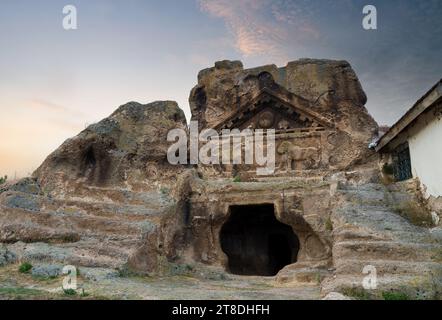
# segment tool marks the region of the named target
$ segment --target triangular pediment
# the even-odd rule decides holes
[[[247,128],[256,129],[274,129],[278,130],[305,129],[332,128],[333,124],[329,120],[318,114],[310,110],[310,105],[308,101],[291,93],[281,96],[267,88],[264,88],[257,97],[246,103],[227,119],[215,126],[216,131],[224,129],[243,129]]]

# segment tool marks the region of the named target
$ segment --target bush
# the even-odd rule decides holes
[[[80,297],[88,297],[90,294],[86,292],[85,292],[84,288],[82,288],[82,292],[80,293]]]
[[[402,292],[386,291],[387,292],[382,292],[382,296],[384,300],[409,300],[409,298],[407,294]]]
[[[372,298],[371,294],[366,290],[364,288],[356,287],[348,287],[342,289],[341,292],[343,295],[354,298],[358,300],[371,300]]]
[[[330,232],[333,231],[333,225],[332,221],[330,217],[329,216],[325,222],[325,229]]]
[[[64,294],[69,296],[73,296],[77,294],[77,292],[73,289],[63,289]]]
[[[233,182],[241,182],[241,180],[240,176],[235,176],[233,180]]]
[[[6,174],[4,177],[0,177],[0,185],[5,183],[7,181],[8,177]]]
[[[28,263],[29,262],[26,262],[22,263],[19,267],[19,272],[22,273],[28,273],[32,268],[33,267],[32,264]]]

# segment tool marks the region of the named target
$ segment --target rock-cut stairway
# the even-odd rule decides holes
[[[434,298],[442,296],[442,229],[418,226],[400,214],[399,208],[414,205],[408,210],[414,210],[413,214],[424,217],[427,213],[423,207],[418,205],[418,199],[414,192],[413,183],[400,183],[389,186],[373,183],[359,185],[338,184],[335,195],[336,203],[335,209],[332,213],[333,231],[333,259],[334,271],[332,276],[322,283],[323,294],[333,291],[344,291],[349,288],[354,289],[361,289],[363,279],[369,274],[363,274],[364,266],[372,266],[376,268],[377,284],[377,291],[367,292],[374,295],[385,290],[392,290],[405,291],[411,298]],[[372,267],[366,270],[374,270]]]

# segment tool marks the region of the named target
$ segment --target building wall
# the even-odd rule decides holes
[[[442,120],[440,116],[428,115],[419,120],[417,125],[413,131],[408,140],[409,144],[412,168],[413,176],[418,177],[426,192],[426,196],[438,197],[442,196]]]

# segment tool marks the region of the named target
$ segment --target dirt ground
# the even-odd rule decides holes
[[[199,299],[220,299],[233,300],[248,299],[252,300],[279,299],[288,300],[319,299],[319,285],[314,285],[291,286],[277,284],[272,277],[239,276],[212,272],[204,273],[196,273],[189,275],[178,275],[166,277],[149,277],[125,276],[113,273],[109,270],[88,270],[80,273],[77,279],[77,291],[66,291],[62,290],[63,276],[52,278],[33,277],[30,273],[19,273],[17,264],[0,268],[0,299],[130,299],[145,299],[149,300],[164,299],[182,299],[186,300]]]

